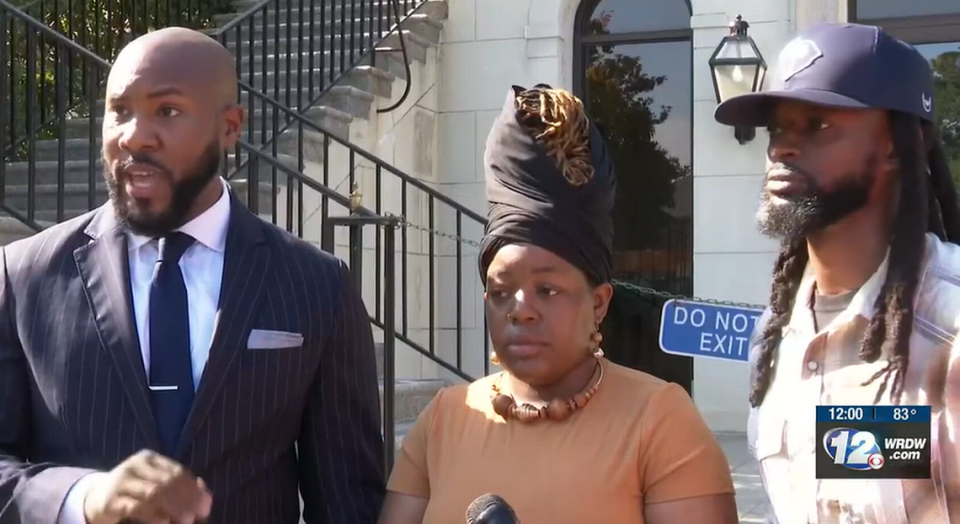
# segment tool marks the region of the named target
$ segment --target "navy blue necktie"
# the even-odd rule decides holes
[[[159,240],[159,253],[150,290],[149,301],[150,375],[149,379],[152,403],[164,454],[171,457],[175,455],[182,431],[194,400],[194,389],[191,357],[187,292],[182,273],[178,263],[184,253],[196,240],[185,233],[175,232]]]

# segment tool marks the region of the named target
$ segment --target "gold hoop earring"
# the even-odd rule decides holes
[[[494,365],[500,365],[500,361],[495,352],[491,351],[489,359],[490,363]]]

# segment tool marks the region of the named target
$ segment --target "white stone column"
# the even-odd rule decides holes
[[[737,144],[732,128],[718,124],[713,117],[717,105],[708,61],[716,47],[729,32],[728,25],[739,14],[750,24],[749,32],[772,71],[776,66],[777,55],[792,36],[794,0],[694,0],[692,17],[694,66],[694,293],[697,297],[766,305],[769,295],[770,276],[777,252],[777,244],[756,231],[755,217],[765,164],[766,132],[759,131],[755,140],[745,145]],[[750,370],[746,363],[697,358],[694,362],[693,398],[710,428],[716,431],[746,431],[749,406]]]
[[[849,0],[794,0],[796,28],[798,32],[804,30],[812,25],[819,23],[834,22],[845,22],[849,20],[848,12],[848,6]]]

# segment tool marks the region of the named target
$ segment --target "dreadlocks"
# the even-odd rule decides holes
[[[893,402],[898,405],[902,394],[904,378],[909,365],[909,341],[914,321],[914,301],[925,251],[925,232],[932,232],[945,241],[960,243],[960,211],[957,204],[957,195],[940,141],[934,127],[904,113],[891,111],[889,121],[894,153],[899,162],[899,205],[892,233],[886,279],[877,298],[874,313],[860,347],[860,357],[864,362],[874,363],[885,353],[890,355],[887,365],[862,385],[868,385],[882,378],[874,402],[879,402],[888,388]],[[762,403],[771,383],[776,352],[789,318],[808,259],[807,243],[804,238],[784,240],[775,265],[770,298],[770,320],[763,329],[750,398],[751,406],[756,407]]]
[[[516,98],[518,112],[521,118],[521,125],[544,145],[548,155],[554,160],[565,178],[574,186],[579,186],[589,181],[593,176],[589,144],[590,125],[581,100],[569,92],[539,85],[521,92]]]

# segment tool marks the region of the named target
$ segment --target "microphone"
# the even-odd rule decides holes
[[[475,499],[468,507],[466,513],[466,520],[467,524],[520,524],[520,523],[513,509],[504,499],[497,495],[493,494],[485,494]]]

